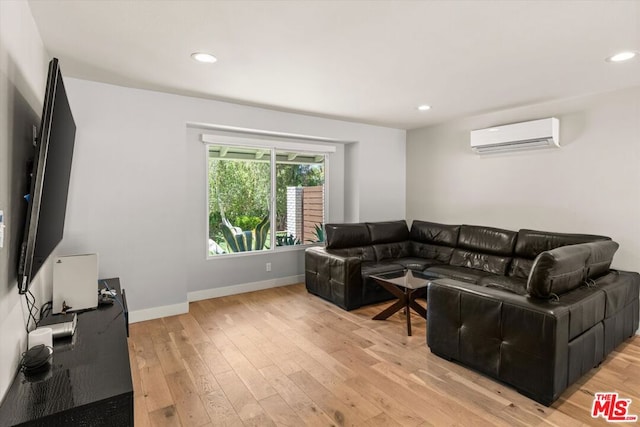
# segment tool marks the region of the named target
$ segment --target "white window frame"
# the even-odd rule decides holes
[[[327,219],[329,212],[329,201],[328,192],[329,184],[330,154],[335,153],[336,149],[335,145],[289,140],[284,138],[231,136],[207,133],[202,133],[199,138],[204,145],[206,168],[208,172],[210,146],[235,146],[270,150],[271,160],[270,217],[270,246],[269,250],[250,251],[211,255],[209,253],[209,186],[207,173],[206,195],[205,199],[206,219],[205,247],[207,260],[244,256],[253,256],[298,250],[302,250],[318,243],[303,243],[299,245],[285,246],[276,246],[276,234],[273,229],[276,223],[276,176],[276,151],[294,151],[311,155],[324,155],[324,188],[325,194],[323,210],[323,216]]]

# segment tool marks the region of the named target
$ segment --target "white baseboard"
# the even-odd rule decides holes
[[[291,276],[261,281],[209,289],[198,291],[188,292],[187,297],[189,302],[232,295],[261,290],[277,287],[300,283],[304,282],[304,275],[298,275],[294,276]]]
[[[134,323],[170,316],[188,313],[189,309],[188,301],[182,303],[157,307],[132,311],[129,312],[129,323]]]
[[[234,285],[223,287],[191,292],[187,293],[188,302],[139,310],[129,311],[129,322],[133,323],[187,313],[189,312],[189,302],[244,293],[304,282],[304,275],[291,276],[243,284]]]

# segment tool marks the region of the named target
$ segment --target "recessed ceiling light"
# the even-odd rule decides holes
[[[629,60],[637,56],[638,52],[630,51],[623,51],[625,52],[620,52],[614,55],[607,58],[606,59],[607,62],[621,62]]]
[[[214,63],[218,60],[217,59],[216,57],[210,54],[202,52],[196,52],[191,54],[192,59],[199,62],[204,63]]]
[[[488,130],[486,131],[492,132],[496,132],[500,131],[500,129],[495,127],[493,128],[486,129]]]
[[[427,105],[421,105],[416,108],[420,111],[427,111],[431,109],[431,106]]]

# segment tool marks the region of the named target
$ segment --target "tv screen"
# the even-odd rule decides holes
[[[55,58],[50,61],[40,129],[36,145],[36,150],[32,171],[24,238],[21,249],[18,284],[20,294],[26,293],[33,278],[63,237],[64,224],[76,128],[69,104],[58,60]]]

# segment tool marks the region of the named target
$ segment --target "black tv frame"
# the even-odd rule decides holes
[[[28,290],[33,278],[61,240],[63,235],[71,167],[75,140],[76,126],[69,104],[58,59],[54,57],[49,64],[47,82],[40,129],[37,140],[36,150],[31,177],[30,191],[23,242],[21,247],[18,271],[18,286],[20,294],[25,294]]]

